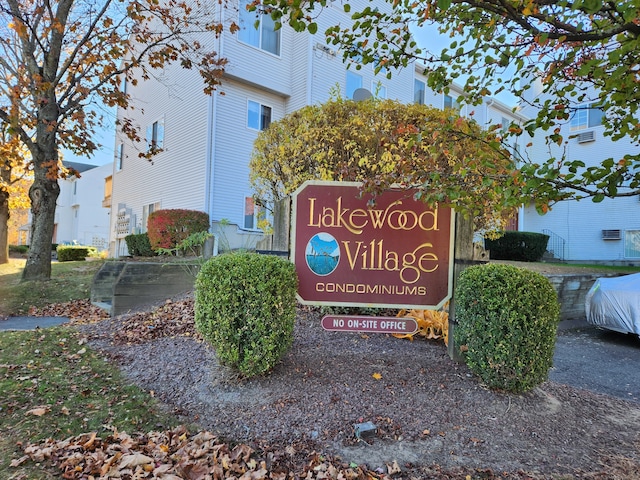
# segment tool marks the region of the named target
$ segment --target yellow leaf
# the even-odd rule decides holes
[[[374,379],[379,380],[383,377],[382,376],[380,373],[377,372],[372,375]]]

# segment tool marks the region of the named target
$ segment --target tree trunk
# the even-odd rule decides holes
[[[5,264],[9,262],[8,235],[8,222],[10,218],[8,199],[8,192],[5,190],[0,190],[0,264]]]
[[[473,219],[469,214],[468,218],[461,214],[457,213],[455,223],[454,262],[454,273],[453,286],[454,294],[450,302],[449,310],[448,333],[448,353],[451,359],[460,363],[464,363],[464,359],[460,350],[460,346],[455,344],[454,337],[454,332],[457,326],[457,322],[455,312],[455,288],[459,277],[463,270],[475,263],[474,258],[473,235],[474,237]]]
[[[55,143],[46,151],[47,155],[43,155],[38,159],[34,158],[34,181],[29,191],[29,195],[31,202],[31,233],[30,246],[24,270],[22,276],[22,280],[49,280],[51,275],[51,260],[52,244],[55,222],[55,211],[60,189],[57,179],[57,163],[58,157]]]

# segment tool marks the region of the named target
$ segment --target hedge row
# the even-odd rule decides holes
[[[84,261],[86,257],[97,256],[98,252],[96,248],[91,246],[65,245],[59,245],[56,250],[57,252],[57,257],[59,262],[72,261]]]
[[[489,250],[491,259],[534,262],[540,260],[545,252],[548,244],[549,236],[541,233],[532,232],[510,231],[505,231],[502,236],[494,240],[485,239],[485,248]]]

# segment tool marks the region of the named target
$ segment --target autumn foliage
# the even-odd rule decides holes
[[[511,157],[494,134],[484,131],[472,120],[461,118],[452,110],[443,111],[426,105],[406,104],[389,100],[373,100],[358,102],[336,98],[321,105],[307,106],[270,125],[256,140],[250,165],[252,184],[258,197],[272,203],[290,194],[306,180],[362,181],[365,189],[377,193],[393,185],[417,189],[422,200],[429,204],[449,204],[458,211],[472,215],[476,220],[476,228],[500,226],[520,203],[518,174]]]
[[[147,231],[151,248],[155,249],[162,248],[169,249],[173,248],[192,234],[209,230],[209,217],[207,213],[199,211],[182,209],[166,209],[153,212],[149,215],[147,227]]]

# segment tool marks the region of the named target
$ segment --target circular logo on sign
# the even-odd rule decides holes
[[[306,263],[311,271],[317,275],[324,276],[333,272],[336,268],[340,259],[340,251],[338,242],[333,236],[327,233],[322,232],[313,236],[307,244],[305,252]]]

